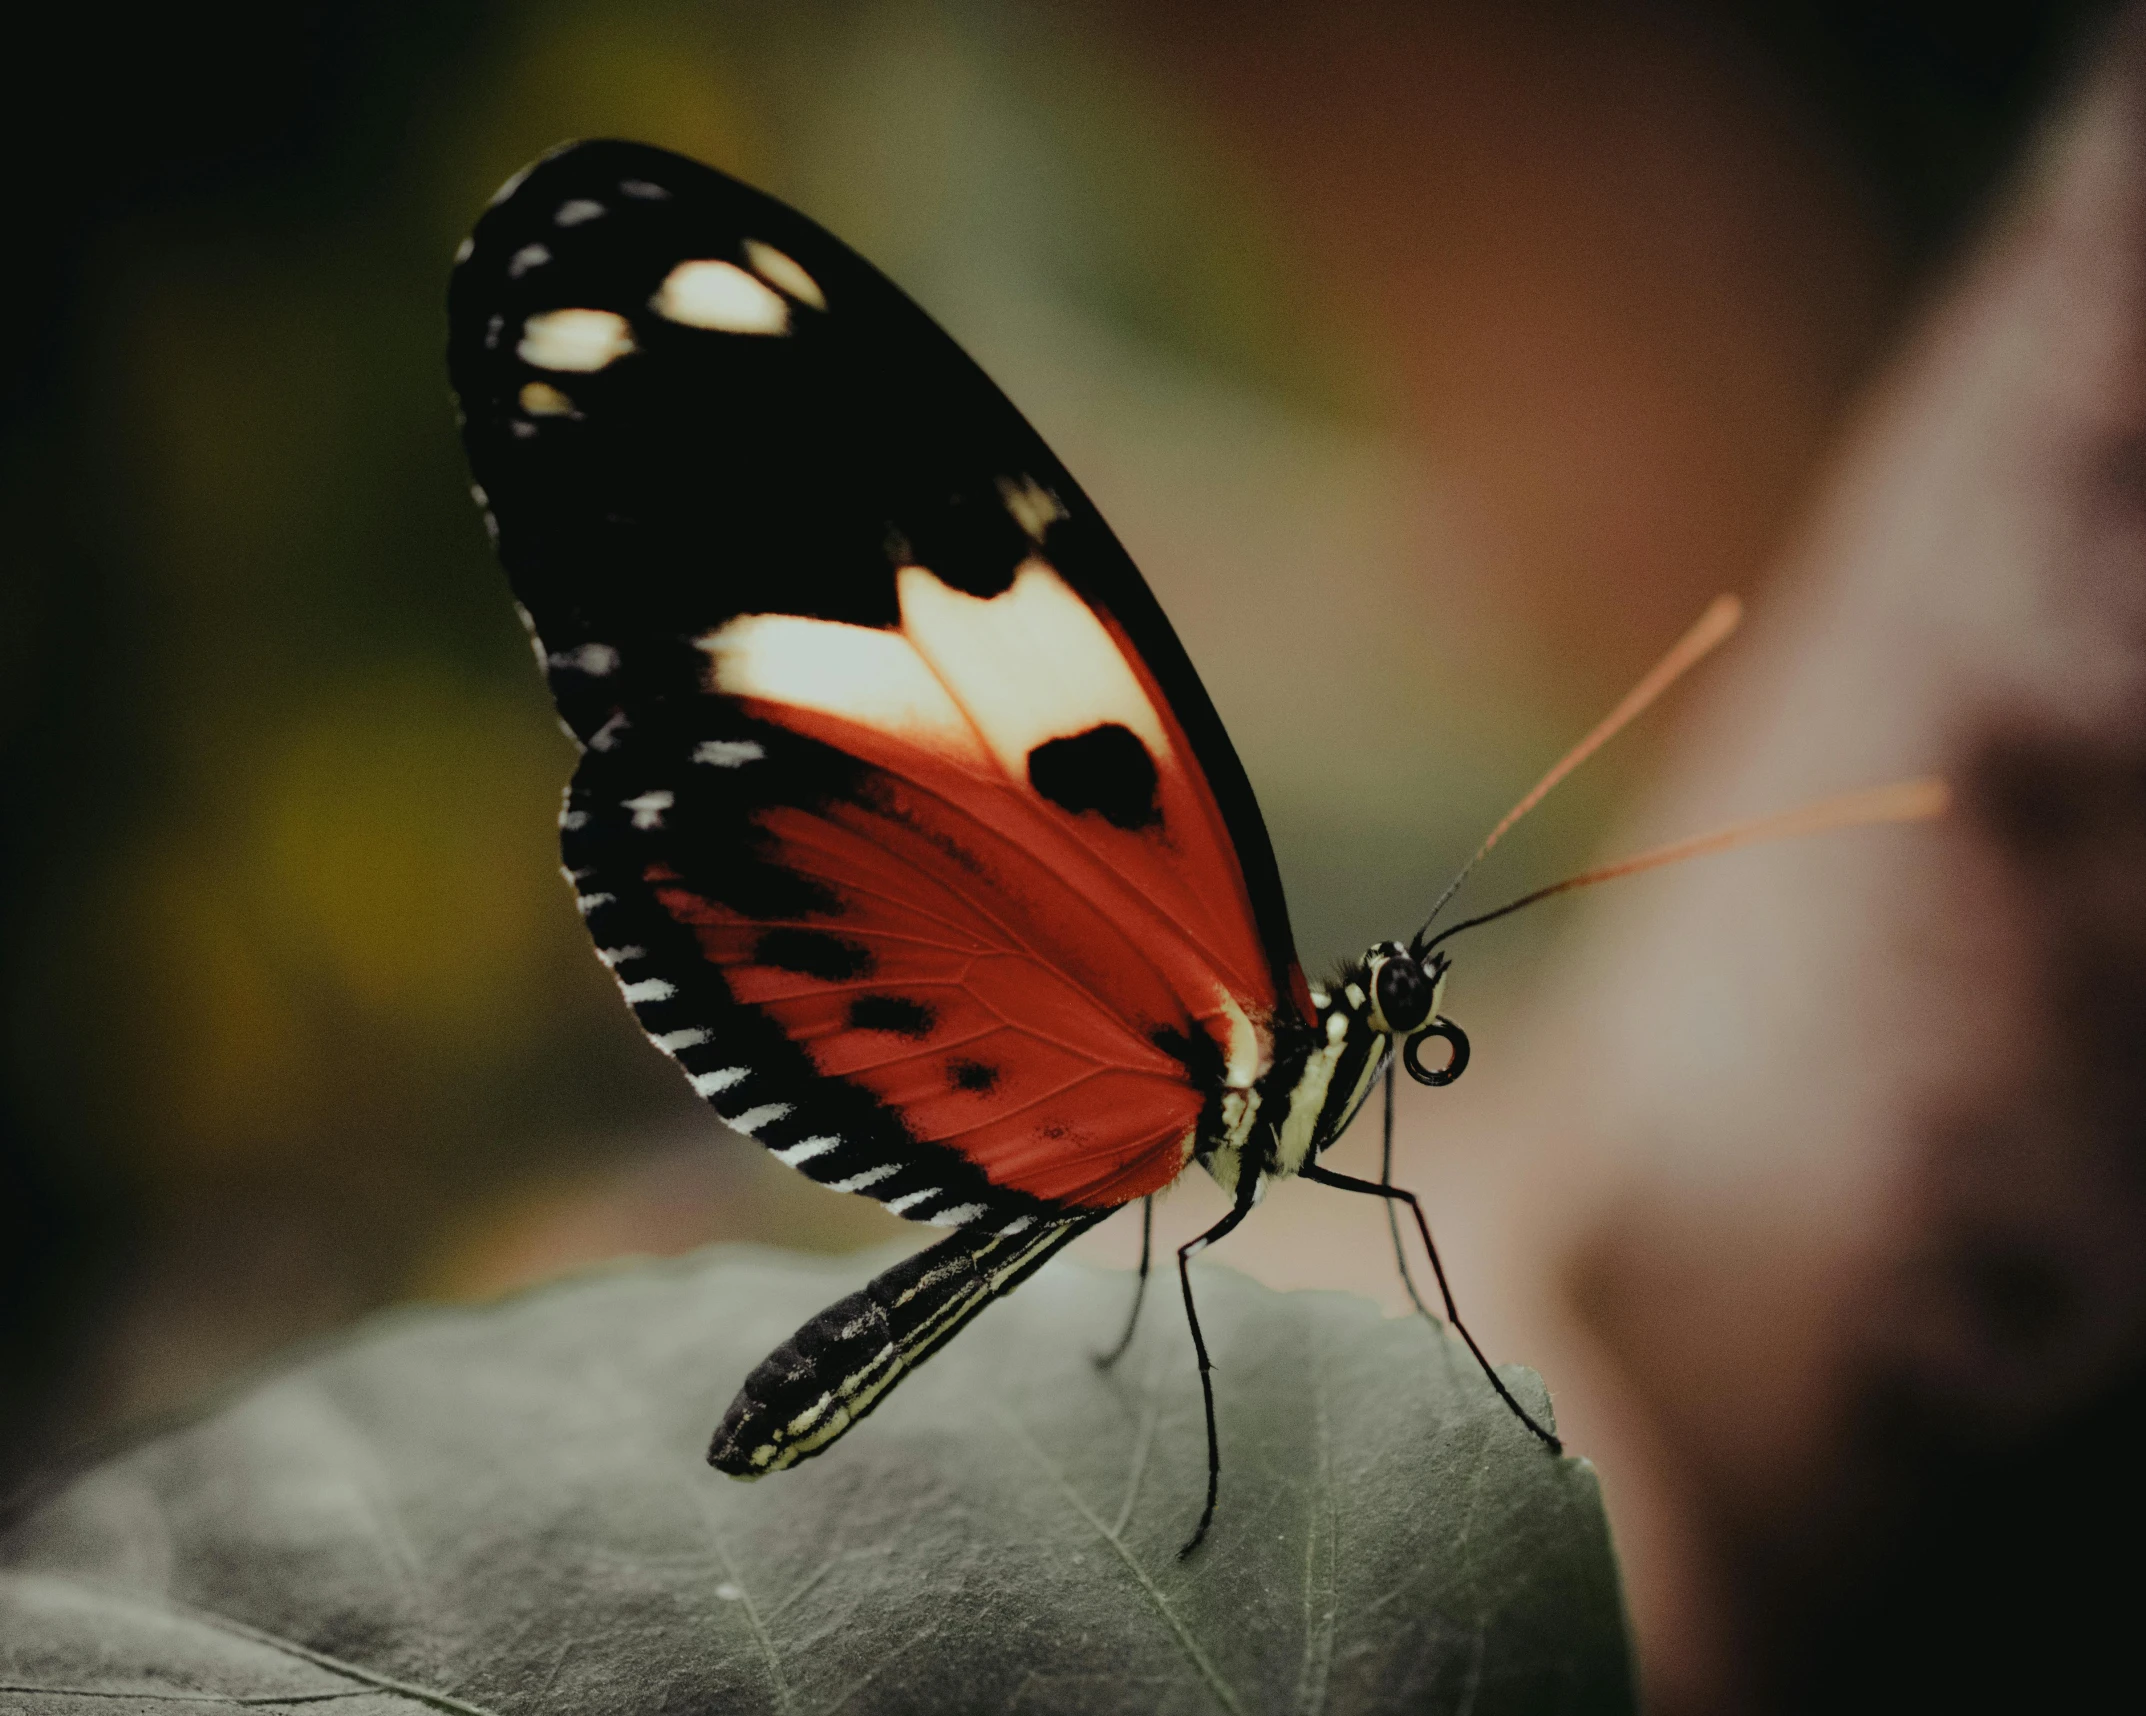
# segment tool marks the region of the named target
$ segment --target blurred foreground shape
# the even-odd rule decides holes
[[[2146,11],[2132,10],[2045,131],[1990,232],[1872,391],[1819,502],[1636,837],[1694,828],[1839,785],[1940,768],[1961,792],[1946,824],[1758,850],[1606,896],[1531,1034],[1529,1224],[1556,1227],[1554,1297],[1571,1320],[1566,1421],[1601,1462],[1628,1555],[1650,1694],[1661,1711],[2064,1708],[2130,1679],[2138,1581],[2124,1555],[2146,1517],[2146,1484],[2130,1442],[2146,1385]],[[1530,1353],[1555,1378],[1561,1353]]]

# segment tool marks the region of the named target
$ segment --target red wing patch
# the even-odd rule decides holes
[[[1205,1099],[1186,1062],[1189,1054],[1220,1068],[1242,1013],[1199,942],[1142,888],[1153,863],[1114,868],[1089,849],[1067,816],[1033,794],[822,717],[784,716],[884,770],[880,802],[774,807],[757,816],[767,860],[815,884],[838,909],[781,920],[753,917],[701,897],[660,873],[649,877],[665,910],[692,929],[737,1001],[773,1018],[824,1075],[858,1084],[900,1114],[915,1136],[955,1148],[996,1184],[1059,1203],[1106,1208],[1160,1188],[1181,1172]],[[1186,893],[1182,886],[1159,889],[1164,903]]]

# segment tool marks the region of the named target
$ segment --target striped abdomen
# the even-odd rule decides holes
[[[1007,1234],[963,1230],[896,1265],[807,1324],[751,1372],[713,1438],[708,1461],[724,1473],[747,1479],[785,1468],[824,1449],[872,1409],[892,1386],[997,1297],[1010,1291],[1099,1216]]]

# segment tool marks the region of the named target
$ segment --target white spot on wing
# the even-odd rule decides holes
[[[531,163],[515,173],[498,188],[490,199],[488,206],[497,206],[510,198],[521,185],[533,169],[535,163]]]
[[[747,260],[757,274],[794,298],[819,310],[826,310],[826,301],[818,283],[799,263],[782,251],[756,240],[749,239],[743,244]]]
[[[665,187],[643,180],[629,179],[620,181],[619,188],[622,194],[640,200],[666,200],[671,195]]]
[[[674,795],[666,790],[653,790],[622,802],[622,807],[632,812],[633,827],[642,830],[652,830],[663,827],[663,813],[674,806]]]
[[[837,1149],[842,1141],[836,1136],[821,1135],[806,1139],[796,1144],[770,1152],[774,1159],[786,1165],[796,1166]]]
[[[534,315],[525,322],[516,354],[532,366],[557,372],[592,373],[636,349],[629,324],[623,317],[611,311],[585,308],[566,308]]]
[[[765,750],[758,742],[749,740],[710,740],[698,745],[693,754],[694,762],[722,768],[736,768],[765,757]]]
[[[636,1006],[646,1003],[669,999],[676,994],[675,986],[664,980],[652,978],[622,985],[623,997],[629,1005]]]
[[[512,279],[518,279],[533,269],[551,261],[551,251],[542,243],[532,243],[521,248],[510,258],[507,269],[508,276]]]
[[[901,1214],[940,1194],[942,1188],[933,1187],[909,1194],[886,1202],[885,1207],[892,1213]]]
[[[726,1117],[728,1125],[733,1129],[749,1136],[755,1135],[762,1127],[789,1114],[793,1106],[785,1103],[771,1103],[756,1106],[734,1117]]]
[[[710,1040],[708,1031],[700,1028],[688,1028],[656,1035],[650,1039],[662,1053],[674,1056],[683,1049],[702,1045]]]
[[[749,1069],[741,1066],[715,1070],[692,1076],[689,1082],[696,1093],[703,1097],[709,1097],[740,1084],[748,1075]]]
[[[638,946],[625,946],[616,948],[599,949],[598,956],[600,960],[607,968],[615,970],[619,965],[641,959],[646,957],[645,949]]]
[[[572,650],[549,655],[545,658],[547,666],[554,669],[578,671],[593,677],[606,677],[618,668],[621,658],[615,647],[601,642],[584,643]]]
[[[839,1181],[825,1182],[830,1190],[846,1192],[856,1192],[887,1179],[900,1171],[900,1165],[890,1163],[877,1166]]]
[[[958,1227],[985,1213],[985,1206],[974,1202],[950,1207],[922,1219],[925,1224],[940,1227]],[[889,1203],[886,1207],[893,1209],[895,1204]]]
[[[875,628],[775,614],[741,616],[695,641],[710,657],[708,683],[711,691],[818,711],[878,728],[973,765],[987,765],[989,755],[947,690],[904,635]]]
[[[1171,755],[1160,720],[1110,632],[1046,561],[1032,557],[1022,564],[1008,590],[993,598],[980,598],[955,590],[921,565],[900,568],[896,577],[904,634],[984,740],[1009,778],[1026,783],[1028,752],[1046,740],[1079,734],[1101,724],[1120,723],[1140,738],[1159,765]]]
[[[701,259],[680,263],[665,279],[651,303],[658,313],[676,324],[715,331],[763,335],[787,333],[790,313],[782,296],[746,270],[726,261]]]
[[[585,918],[605,905],[615,902],[616,895],[606,892],[599,892],[577,896],[577,908]]]
[[[562,227],[573,227],[602,216],[606,211],[602,204],[586,198],[576,198],[563,203],[556,212],[554,218],[556,224]]]
[[[466,236],[457,247],[454,256],[454,263],[457,267],[466,262],[473,253],[474,247],[473,238]]]
[[[522,410],[533,417],[567,416],[576,415],[572,400],[561,391],[546,383],[533,381],[524,385],[519,394],[519,403]]]
[[[1051,523],[1068,515],[1055,496],[1035,482],[1033,478],[1025,476],[1017,482],[1003,478],[998,486],[1009,515],[1032,540],[1040,545]]]

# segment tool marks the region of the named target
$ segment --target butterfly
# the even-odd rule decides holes
[[[967,1322],[1091,1226],[1201,1167],[1230,1198],[1227,1214],[1177,1253],[1206,1411],[1209,1483],[1188,1554],[1210,1529],[1220,1484],[1214,1396],[1187,1263],[1242,1222],[1273,1181],[1292,1176],[1409,1208],[1455,1326],[1518,1421],[1555,1452],[1560,1441],[1517,1402],[1455,1314],[1420,1202],[1390,1183],[1393,1062],[1432,1086],[1460,1076],[1470,1043],[1440,1007],[1451,960],[1437,942],[1492,916],[1374,946],[1319,986],[1302,971],[1268,834],[1244,769],[1184,649],[1125,549],[1034,429],[954,341],[874,267],[799,212],[717,171],[648,145],[605,140],[562,146],[508,182],[460,249],[451,283],[449,363],[476,494],[563,723],[582,751],[559,817],[564,867],[598,951],[644,1031],[730,1127],[824,1185],[949,1233],[826,1311],[752,1371],[713,1437],[712,1465],[757,1478],[826,1450]],[[1385,1075],[1388,1173],[1372,1183],[1320,1162]],[[1735,622],[1719,609],[1490,838]]]

